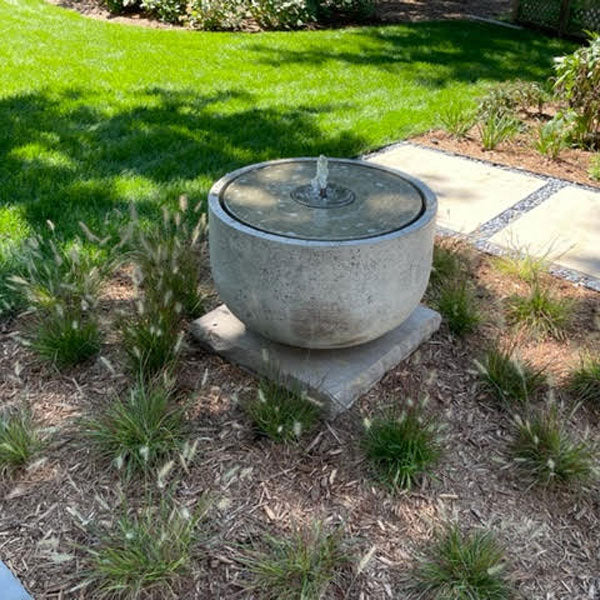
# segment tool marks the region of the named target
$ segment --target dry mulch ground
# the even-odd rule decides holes
[[[293,526],[319,518],[342,526],[354,543],[357,560],[375,544],[376,552],[365,573],[347,590],[350,575],[330,590],[329,599],[408,598],[402,587],[418,554],[427,548],[436,527],[449,518],[458,518],[462,526],[491,528],[504,543],[521,599],[533,600],[587,600],[598,598],[600,587],[600,488],[588,492],[546,491],[532,488],[502,462],[509,435],[509,421],[492,399],[479,392],[473,362],[489,339],[510,339],[515,333],[505,326],[502,307],[507,297],[528,287],[518,280],[499,273],[487,255],[472,253],[472,271],[485,321],[478,332],[461,341],[452,337],[445,326],[413,356],[392,371],[348,412],[333,422],[324,423],[295,446],[280,446],[256,437],[238,402],[246,395],[255,393],[256,381],[247,373],[197,348],[191,339],[178,372],[178,385],[191,401],[188,415],[193,438],[198,440],[198,455],[188,474],[181,472],[176,494],[180,502],[192,505],[205,492],[215,500],[207,527],[217,536],[177,596],[186,600],[210,598],[251,598],[239,584],[246,576],[238,556],[247,542],[267,533],[284,534]],[[50,440],[40,462],[0,483],[0,555],[38,599],[92,598],[90,590],[72,591],[85,564],[83,552],[75,546],[93,544],[87,525],[112,518],[125,493],[131,506],[141,501],[148,488],[135,480],[122,492],[117,474],[110,466],[98,463],[78,437],[77,418],[105,405],[127,386],[127,376],[121,371],[122,357],[110,320],[116,308],[132,301],[132,285],[123,273],[107,287],[102,306],[108,342],[102,352],[116,370],[112,373],[98,360],[62,374],[38,362],[13,336],[23,324],[18,319],[0,324],[0,396],[3,406],[27,400]],[[430,411],[446,424],[447,450],[434,479],[405,495],[393,496],[375,484],[358,445],[364,417],[428,394]],[[547,365],[559,400],[568,405],[572,402],[560,386],[582,348],[600,349],[600,305],[597,293],[548,277],[556,292],[576,302],[576,313],[567,341],[537,340],[520,333],[521,352],[540,366]],[[578,435],[589,425],[598,441],[598,414],[582,405],[568,426]]]

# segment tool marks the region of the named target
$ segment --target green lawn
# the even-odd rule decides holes
[[[351,156],[433,126],[440,108],[453,99],[474,97],[486,83],[517,78],[546,80],[554,57],[565,49],[567,44],[535,34],[482,24],[447,22],[312,32],[249,34],[228,34],[144,29],[87,19],[39,0],[7,0],[0,3],[0,265],[23,238],[50,220],[56,223],[59,235],[67,241],[79,233],[78,220],[98,229],[118,222],[118,213],[134,200],[141,214],[151,219],[162,202],[172,202],[184,191],[193,202],[202,199],[215,178],[240,165],[276,157],[320,154]]]

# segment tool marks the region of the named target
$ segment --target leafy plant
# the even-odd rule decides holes
[[[569,379],[568,386],[570,390],[578,400],[592,403],[600,407],[600,358],[597,356],[588,355],[582,357],[580,366],[572,373]]]
[[[410,406],[398,416],[391,415],[376,418],[372,421],[367,421],[362,443],[365,454],[372,465],[379,479],[393,491],[411,488],[422,477],[428,474],[441,456],[440,429],[436,421],[425,415],[422,405]]]
[[[22,409],[17,411],[6,411],[0,415],[0,474],[5,474],[27,464],[42,445],[37,431],[32,422],[30,411]]]
[[[259,385],[256,397],[245,403],[244,408],[258,432],[276,441],[295,441],[304,433],[312,428],[320,417],[321,408],[304,394],[287,388],[272,381],[264,380]]]
[[[134,9],[140,6],[140,0],[104,0],[106,6],[110,12],[118,14],[126,11]]]
[[[574,303],[569,299],[555,296],[548,287],[544,286],[537,280],[532,283],[529,295],[525,296],[514,295],[508,300],[508,316],[512,322],[521,324],[540,336],[545,336],[549,335],[559,339],[563,337],[564,333],[570,322]]]
[[[457,279],[446,283],[440,289],[435,302],[436,307],[440,312],[447,323],[451,332],[456,335],[461,336],[465,335],[474,331],[481,320],[481,316],[478,310],[475,296],[471,287],[464,279]]]
[[[536,369],[529,362],[514,358],[514,346],[506,349],[495,346],[488,349],[481,361],[476,361],[478,372],[484,389],[495,396],[499,401],[508,406],[515,404],[524,405],[542,388],[546,381],[544,369]]]
[[[518,132],[521,126],[520,121],[513,116],[497,113],[488,115],[479,125],[479,129],[484,150],[493,150],[501,143],[515,136]]]
[[[535,144],[536,149],[539,153],[552,159],[556,159],[564,148],[569,147],[569,137],[570,129],[567,128],[567,123],[562,115],[557,115],[551,120],[538,128],[538,138]]]
[[[450,525],[438,534],[438,539],[426,557],[422,559],[415,572],[415,588],[425,597],[440,600],[508,600],[513,597],[513,590],[505,571],[504,550],[489,532],[477,531],[463,535],[457,525]]]
[[[87,418],[83,423],[83,432],[84,436],[101,458],[114,463],[129,474],[155,467],[160,461],[167,460],[183,443],[185,436],[185,422],[183,409],[174,404],[172,388],[168,381],[150,383],[140,382],[133,388],[129,390],[125,399],[117,398],[103,411]]]
[[[182,21],[186,13],[187,0],[141,0],[141,7],[145,10],[157,16],[159,20],[168,23],[178,23]]]
[[[547,92],[538,83],[520,80],[509,82],[505,82],[494,85],[479,101],[478,108],[478,113],[481,118],[486,119],[494,115],[502,116],[505,115],[514,117],[517,111],[527,111],[530,107],[535,106],[538,113],[542,112],[544,104],[548,98]]]
[[[269,29],[294,29],[316,20],[316,15],[314,11],[315,6],[309,6],[306,0],[286,0],[284,3],[279,0],[251,0],[248,4],[248,9],[250,14],[260,26]]]
[[[578,143],[585,145],[593,143],[597,140],[600,127],[600,34],[591,32],[588,46],[582,46],[571,54],[555,59],[556,80],[554,86],[554,90],[557,96],[567,102],[570,108],[576,113],[579,124],[577,138]]]
[[[591,158],[588,173],[591,178],[595,180],[600,181],[600,154],[596,154]]]
[[[246,11],[245,4],[245,0],[190,0],[187,10],[188,14],[188,22],[190,26],[197,29],[210,30],[232,30],[239,29],[243,21]]]
[[[596,478],[595,462],[597,458],[596,448],[584,440],[579,442],[574,442],[566,432],[563,425],[564,419],[560,417],[556,404],[542,411],[537,411],[530,417],[524,420],[517,416],[515,420],[515,431],[510,450],[517,467],[535,483],[545,486],[559,484],[587,483]]]
[[[266,538],[268,548],[263,551],[255,551],[244,560],[254,578],[249,590],[260,592],[260,597],[266,600],[279,600],[285,598],[296,598],[302,600],[320,600],[335,580],[339,572],[350,560],[344,548],[343,540],[340,531],[326,532],[321,523],[316,523],[311,528],[297,529],[291,538],[277,538],[270,536]]]
[[[464,138],[475,123],[476,117],[475,111],[471,107],[458,104],[459,103],[451,103],[445,107],[438,117],[444,129],[456,138]]]

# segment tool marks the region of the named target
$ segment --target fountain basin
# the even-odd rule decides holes
[[[426,288],[431,268],[437,201],[432,191],[421,182],[406,174],[381,166],[354,160],[330,159],[332,186],[352,190],[353,202],[328,208],[314,208],[294,201],[294,191],[308,184],[316,162],[312,157],[260,163],[232,172],[215,183],[209,194],[209,241],[211,266],[216,289],[229,310],[250,329],[274,341],[303,348],[328,349],[355,346],[376,339],[402,324],[418,306]]]

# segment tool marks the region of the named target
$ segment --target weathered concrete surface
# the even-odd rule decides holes
[[[450,156],[434,150],[408,145],[400,145],[367,158],[369,161],[401,170],[422,180],[432,189],[437,196],[439,206],[437,219],[438,225],[459,233],[471,233],[483,224],[545,185],[545,180],[530,175],[513,172],[490,165],[481,164],[461,157]]]
[[[32,600],[31,596],[27,593],[20,583],[7,567],[0,561],[0,600]]]
[[[406,320],[421,300],[427,286],[431,267],[437,203],[434,195],[426,186],[410,177],[406,178],[419,190],[425,204],[423,213],[413,222],[399,230],[366,238],[335,241],[297,239],[265,232],[234,219],[221,205],[220,196],[230,181],[259,166],[253,165],[227,175],[214,185],[209,195],[210,260],[214,282],[220,297],[234,314],[253,330],[275,341],[299,347],[318,349],[342,348],[363,344],[384,335]],[[363,169],[377,172],[381,170],[367,163]],[[358,161],[343,161],[357,165],[365,164]],[[373,193],[378,193],[374,184]]]
[[[525,250],[535,255],[541,256],[547,254],[549,259],[555,263],[600,279],[600,193],[571,186],[560,190],[544,202],[509,225],[491,238],[491,242],[507,248]]]
[[[325,403],[329,412],[333,416],[349,408],[359,396],[365,393],[382,378],[384,374],[406,358],[439,328],[441,320],[439,313],[421,305],[416,308],[407,321],[381,338],[357,347],[332,350],[309,350],[278,344],[248,330],[243,323],[232,314],[224,304],[193,322],[191,327],[192,333],[201,344],[227,359],[259,375],[277,379],[290,385],[307,391],[312,397]]]

